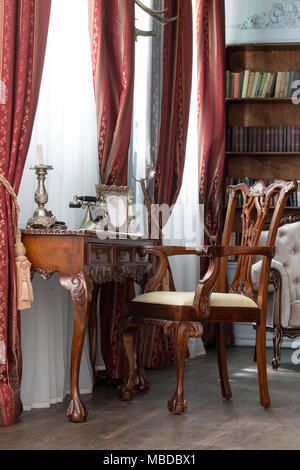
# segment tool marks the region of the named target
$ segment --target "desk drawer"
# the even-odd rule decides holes
[[[118,246],[117,248],[116,246],[116,260],[117,264],[120,264],[134,262],[133,255],[134,257],[134,247],[122,247]]]
[[[107,246],[103,245],[103,246],[95,244],[88,244],[87,257],[86,265],[87,264],[95,265],[100,264],[113,264],[113,257],[112,246]]]
[[[136,262],[139,263],[147,263],[151,262],[149,253],[145,253],[143,250],[138,248],[136,252]]]

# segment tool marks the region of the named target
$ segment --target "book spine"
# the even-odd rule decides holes
[[[242,94],[242,98],[246,98],[247,96],[247,91],[249,78],[250,72],[249,70],[245,70],[244,77],[243,87]]]
[[[242,93],[244,78],[244,72],[241,72],[239,75],[239,85],[238,98],[242,98]]]
[[[262,127],[262,147],[261,151],[264,152],[266,151],[266,127],[264,127],[266,126]]]
[[[251,94],[251,98],[255,98],[256,91],[260,75],[260,73],[258,72],[256,72],[255,75],[252,89]]]
[[[240,74],[236,73],[234,75],[234,92],[233,96],[234,98],[238,98],[239,96],[239,75]]]
[[[274,78],[275,74],[273,73],[271,73],[269,79],[267,88],[266,93],[266,97],[270,97],[271,95],[271,91]]]
[[[251,94],[253,86],[255,76],[255,72],[250,72],[249,77],[247,91],[247,98],[250,98],[251,96]]]
[[[280,96],[278,97],[282,98],[284,97],[285,79],[286,73],[286,72],[282,72],[281,83],[280,92]]]
[[[295,140],[296,140],[295,145],[295,151],[298,152],[300,151],[300,128],[298,125],[295,129],[295,137],[296,135]],[[300,199],[299,200],[300,202]]]
[[[283,151],[286,152],[287,150],[287,127],[285,126],[283,126]]]
[[[294,72],[290,72],[290,76],[288,88],[288,95],[286,96],[291,97],[292,95],[292,85],[294,78]]]
[[[243,152],[244,150],[244,146],[243,137],[244,131],[243,133],[244,129],[243,126],[239,126],[239,152]]]
[[[281,81],[282,74],[283,73],[279,72],[278,71],[277,76],[276,84],[274,97],[276,98],[280,97]]]
[[[291,152],[291,126],[288,126],[287,129],[287,138],[286,143],[287,147],[286,150],[287,152]]]
[[[274,152],[278,152],[279,150],[279,128],[277,125],[274,129]]]
[[[230,71],[228,70],[226,70],[226,98],[229,98],[229,93],[230,77]]]
[[[270,126],[266,126],[266,137],[265,150],[266,152],[270,152],[270,142],[271,130]]]
[[[283,130],[283,126],[279,126],[279,147],[278,151],[281,152],[285,151],[284,150],[283,143],[283,136],[284,132]]]
[[[263,73],[261,73],[260,72],[259,77],[256,88],[255,95],[254,97],[257,98],[259,97],[259,93],[261,84],[263,77]]]
[[[274,97],[275,91],[276,82],[277,78],[277,73],[274,73],[271,87],[269,95],[269,97]]]
[[[267,73],[267,75],[264,85],[262,92],[261,98],[266,98],[267,94],[267,91],[269,83],[271,77],[271,73]]]
[[[290,76],[290,72],[286,72],[285,79],[284,95],[284,97],[288,97],[288,91]]]
[[[265,83],[267,77],[267,73],[265,73],[267,72],[263,73],[262,79],[260,85],[258,95],[259,98],[262,97],[262,94]]]
[[[297,180],[297,186],[298,184],[297,191],[297,206],[299,206],[300,202],[300,180]]]
[[[257,132],[258,128],[257,127],[253,127],[253,131],[251,132],[253,132],[252,141],[252,152],[257,152]]]
[[[257,129],[257,152],[261,152],[262,150],[262,129],[263,128],[259,127]]]

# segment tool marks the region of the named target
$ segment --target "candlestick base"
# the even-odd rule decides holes
[[[29,219],[27,222],[26,228],[28,229],[32,228],[33,229],[49,229],[55,226],[56,222],[56,218],[55,217],[43,216],[37,216]]]

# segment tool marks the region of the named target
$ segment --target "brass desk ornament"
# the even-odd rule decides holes
[[[27,222],[27,229],[31,228],[36,229],[49,229],[54,227],[56,223],[56,219],[53,215],[51,211],[46,210],[44,207],[48,200],[48,194],[45,188],[45,180],[48,170],[52,170],[54,168],[50,165],[47,165],[42,163],[38,163],[40,164],[30,167],[33,171],[34,169],[37,176],[38,184],[37,190],[35,192],[35,202],[37,203],[38,207],[34,212],[33,216]]]

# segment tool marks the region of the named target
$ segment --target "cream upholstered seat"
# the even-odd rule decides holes
[[[193,303],[195,292],[184,292],[162,291],[158,291],[154,292],[151,292],[139,295],[133,299],[134,302],[166,305],[183,306],[193,306]],[[210,299],[210,307],[250,307],[257,308],[257,304],[248,297],[239,294],[217,293],[212,293]]]

